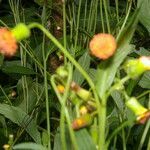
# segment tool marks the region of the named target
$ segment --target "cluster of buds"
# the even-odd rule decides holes
[[[139,103],[135,97],[130,98],[126,103],[126,106],[132,111],[134,111],[132,112],[136,115],[136,119],[137,123],[139,123],[144,124],[150,117],[150,110],[144,107]]]
[[[93,115],[92,115],[96,110],[97,109],[96,104],[93,100],[92,93],[88,90],[83,88],[73,81],[72,81],[70,85],[69,94],[68,100],[73,104],[73,106],[79,105],[79,111],[80,117],[74,119],[72,123],[72,128],[75,130],[77,130],[84,127],[89,126],[92,122]],[[68,76],[68,72],[67,65],[65,66],[59,66],[61,67],[57,68],[56,73],[58,77],[58,80],[56,81],[57,85],[56,85],[58,92],[62,95],[64,94],[65,90],[65,85],[67,81]]]
[[[146,56],[141,56],[140,58],[136,59],[129,60],[125,63],[124,68],[126,72],[130,78],[134,79],[138,77],[143,73],[148,70],[150,70],[150,57]]]
[[[18,47],[17,42],[18,42],[29,37],[30,35],[30,30],[25,24],[21,23],[19,24],[15,27],[13,29],[9,29],[5,27],[1,27],[0,30],[0,53],[4,55],[4,56],[8,56],[9,57],[15,55],[15,54],[17,51]]]

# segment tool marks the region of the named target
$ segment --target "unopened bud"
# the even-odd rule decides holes
[[[59,66],[61,67],[57,68],[56,73],[62,78],[67,78],[68,76],[68,72],[64,66]]]
[[[90,125],[91,124],[93,120],[91,115],[90,114],[86,114],[74,120],[72,124],[72,128],[75,130],[77,130]]]
[[[141,124],[146,123],[144,122],[150,118],[150,110],[149,110],[141,105],[137,100],[137,99],[133,97],[127,101],[126,104],[127,107],[132,110],[137,117],[137,122],[139,123],[143,123]]]
[[[13,35],[17,41],[20,41],[29,37],[30,35],[30,29],[28,28],[29,27],[24,24],[24,23],[20,23],[15,26],[17,27],[14,27],[11,31]]]

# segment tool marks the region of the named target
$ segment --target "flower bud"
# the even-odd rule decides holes
[[[110,34],[102,33],[100,33],[96,35],[95,34],[92,40],[90,42],[89,46],[92,54],[97,57],[101,59],[105,59],[104,60],[109,58],[110,57],[115,53],[117,46],[117,44],[115,38]]]
[[[80,110],[80,115],[84,115],[88,113],[88,108],[87,110],[86,106],[82,105],[84,106],[81,106],[79,112]]]
[[[144,56],[143,56],[138,59],[129,60],[125,63],[125,67],[124,67],[127,74],[132,78],[136,78],[141,75],[144,71],[150,70],[150,57]]]
[[[139,77],[145,70],[145,69],[142,63],[140,63],[142,62],[138,60],[140,59],[136,59],[132,60],[128,60],[125,64],[124,68],[126,72],[130,77],[134,79],[135,78]]]
[[[71,89],[76,92],[76,93],[82,100],[87,101],[91,98],[91,91],[90,93],[87,89],[86,91],[85,89],[80,87],[79,85],[74,82],[72,82],[71,85]]]
[[[146,120],[150,118],[150,110],[149,110],[144,107],[138,102],[136,98],[133,97],[131,98],[126,102],[126,106],[134,112],[134,113],[137,117],[137,122],[139,123],[143,123],[141,124],[145,123]]]
[[[11,31],[13,35],[17,41],[20,41],[29,37],[30,35],[30,28],[29,30],[28,26],[24,25],[26,24],[20,23],[15,26],[17,27],[14,27]]]
[[[81,88],[77,91],[77,95],[82,99],[85,101],[86,101],[90,100],[91,96],[91,93],[88,91],[82,88]]]
[[[58,86],[57,84],[57,89],[59,92],[59,93],[63,94],[65,90],[65,87],[64,86],[59,84]]]
[[[86,114],[74,120],[72,124],[72,128],[75,130],[77,130],[90,125],[91,124],[93,120],[91,115],[90,114]]]
[[[68,72],[64,66],[59,66],[61,67],[57,68],[56,72],[62,79],[63,77],[63,79],[68,77]]]
[[[142,66],[146,69],[144,70],[150,70],[150,57],[144,56],[143,56],[139,58],[139,61],[144,65]]]

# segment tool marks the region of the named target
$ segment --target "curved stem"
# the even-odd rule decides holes
[[[106,145],[107,149],[109,145],[114,136],[118,134],[119,131],[123,129],[121,128],[123,128],[128,125],[128,123],[130,122],[126,121],[124,122],[116,129],[115,129],[109,137],[106,143]]]
[[[64,107],[65,114],[67,122],[69,129],[70,136],[75,150],[79,149],[78,148],[75,137],[73,130],[71,126],[70,117],[67,109]],[[62,107],[63,105],[63,103],[62,98],[57,89],[55,82],[55,78],[57,78],[57,75],[53,75],[51,78],[51,83],[54,90],[56,94],[61,105]]]
[[[102,25],[102,30],[104,34],[105,30],[104,21],[103,14],[103,6],[102,8],[103,4],[103,0],[100,0],[100,14]]]
[[[53,35],[40,24],[36,23],[32,23],[27,26],[31,29],[34,28],[38,28],[45,33],[46,36],[57,46],[72,63],[79,71],[84,77],[87,81],[91,88],[93,92],[94,97],[97,105],[98,116],[99,122],[100,120],[100,103],[98,95],[96,89],[95,85],[89,76],[86,72],[80,65],[70,54],[58,41]],[[97,132],[100,132],[100,128],[101,128],[99,125],[99,131]]]
[[[118,35],[117,36],[116,40],[118,41],[118,39],[119,39],[122,32],[125,26],[130,13],[131,8],[132,4],[132,0],[130,2],[130,3],[127,14],[124,21],[122,26],[120,30]]]
[[[64,48],[66,48],[66,0],[64,0],[63,3],[63,38]],[[67,61],[65,57],[64,62],[65,65]]]
[[[106,0],[103,0],[104,8],[106,17],[106,21],[107,25],[108,33],[111,33],[110,29],[110,25],[109,20],[107,7]]]
[[[65,91],[63,97],[61,101],[62,101],[61,114],[60,125],[61,137],[62,145],[62,149],[66,150],[64,149],[66,149],[66,145],[65,130],[65,111],[66,103],[69,92],[70,86],[72,79],[72,69],[71,64],[68,64],[68,73],[69,71],[68,75],[68,79],[66,84]]]
[[[150,90],[144,92],[135,98],[139,99],[144,96],[148,94],[150,94]]]

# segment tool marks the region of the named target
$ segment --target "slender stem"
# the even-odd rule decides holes
[[[98,6],[97,8],[98,2],[98,0],[96,0],[94,7],[96,8],[94,8],[95,12],[95,13],[94,17],[95,15],[94,20],[93,31],[91,32],[95,33],[97,22],[97,12]]]
[[[70,117],[67,109],[66,108],[67,107],[64,107],[65,109],[65,114],[67,122],[69,129],[70,136],[75,150],[79,149],[78,148],[75,137],[73,130],[71,126]],[[57,78],[57,75],[53,75],[51,78],[51,83],[54,90],[56,94],[61,105],[63,105],[61,95],[59,93],[55,84],[55,78]]]
[[[114,136],[115,136],[121,131],[119,130],[123,130],[121,129],[128,125],[128,123],[130,122],[126,121],[122,123],[119,127],[114,130],[107,140],[106,145],[107,149],[109,145]]]
[[[62,101],[61,115],[60,124],[61,135],[62,147],[64,150],[66,149],[66,145],[65,130],[65,113],[66,101],[69,93],[70,85],[72,81],[72,69],[71,64],[68,64],[68,78],[65,89],[65,92],[61,101]]]
[[[127,13],[127,14],[124,21],[122,26],[117,36],[116,40],[118,40],[125,26],[130,13],[132,4],[132,0],[130,2],[130,3]]]
[[[102,101],[100,112],[100,128],[99,126],[100,129],[99,134],[100,132],[99,141],[99,150],[104,150],[105,148],[105,137],[106,139],[105,134],[106,119],[106,101],[105,97]]]
[[[150,136],[149,138],[147,148],[147,150],[149,150],[150,148]]]
[[[119,23],[119,17],[118,4],[118,0],[115,0],[116,10],[117,19],[117,23]]]
[[[33,23],[27,26],[31,29],[36,27],[37,28],[38,28],[45,33],[47,37],[51,40],[52,40],[52,41],[64,54],[72,63],[79,71],[84,77],[86,79],[90,86],[93,92],[95,99],[96,103],[97,101],[98,106],[98,110],[101,110],[99,109],[100,105],[99,100],[96,90],[95,85],[89,76],[86,72],[80,65],[70,54],[57,40],[52,34],[41,25],[37,23]]]
[[[147,135],[150,128],[150,120],[149,120],[146,125],[142,136],[140,142],[138,149],[139,150],[141,150],[145,141]]]
[[[96,89],[95,85],[89,76],[86,72],[80,65],[70,54],[57,40],[52,34],[41,25],[37,23],[31,23],[31,24],[27,26],[31,29],[36,27],[38,28],[45,33],[48,38],[57,46],[72,63],[79,71],[84,77],[87,81],[91,88],[93,92],[95,100],[97,105],[98,116],[99,122],[100,120],[100,103],[98,95]],[[100,131],[100,127],[99,125],[99,129],[98,133]]]
[[[104,7],[106,19],[107,27],[108,33],[111,33],[109,20],[107,7],[106,0],[103,0]]]
[[[123,128],[122,130],[122,134],[123,146],[123,150],[126,150],[126,143],[125,136],[125,132]]]
[[[79,0],[79,5],[78,9],[77,22],[76,29],[75,42],[74,49],[76,50],[78,38],[79,29],[80,17],[81,6],[82,0]]]
[[[148,90],[144,92],[135,98],[139,99],[144,96],[148,94],[150,94],[150,90]]]
[[[63,45],[64,43],[64,47],[66,50],[66,42],[67,44],[66,39],[66,0],[64,0],[63,3],[63,41],[64,39],[63,43],[64,41]],[[64,64],[66,64],[66,60],[67,61],[65,57],[64,62]]]
[[[9,98],[3,89],[1,85],[0,84],[0,88],[2,92],[6,98],[9,104],[12,106],[12,104]]]
[[[46,107],[46,111],[47,127],[48,143],[48,150],[51,150],[51,141],[50,132],[51,134],[50,129],[50,116],[49,105],[48,90],[47,74],[47,62],[45,52],[45,35],[43,35],[42,51],[43,62],[44,70],[44,87],[45,93]],[[46,2],[45,2],[43,7],[42,16],[43,16],[42,19],[42,24],[44,25],[46,21],[45,15],[46,17]]]
[[[104,34],[105,31],[104,21],[103,14],[103,0],[100,0],[100,13],[102,25],[102,30]]]

